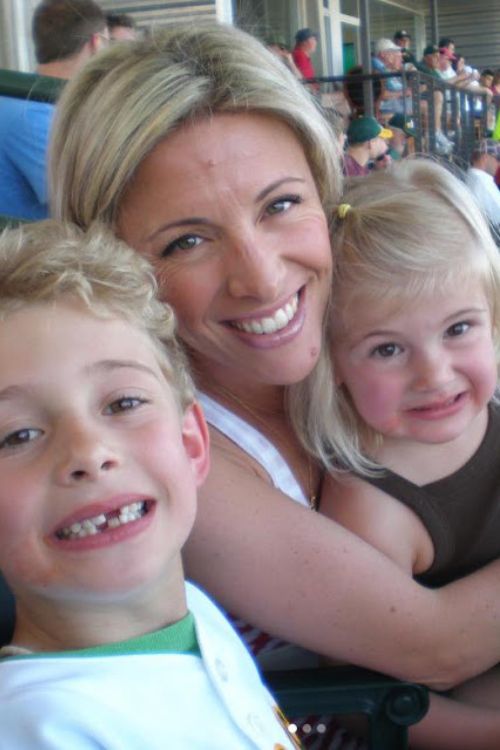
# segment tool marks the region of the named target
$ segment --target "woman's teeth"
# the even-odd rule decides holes
[[[56,533],[57,538],[64,540],[79,539],[100,533],[107,530],[116,528],[139,519],[146,514],[147,510],[146,501],[140,501],[126,505],[115,511],[105,514],[100,514],[94,517],[78,522],[76,522],[67,527],[59,529]]]
[[[297,311],[298,305],[298,293],[294,295],[291,301],[278,310],[271,316],[258,319],[241,321],[233,323],[234,327],[245,332],[255,334],[272,334],[286,327],[292,319]]]

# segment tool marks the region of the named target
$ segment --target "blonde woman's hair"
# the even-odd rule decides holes
[[[476,279],[482,283],[491,311],[495,344],[500,353],[500,264],[499,253],[486,220],[472,195],[464,184],[447,170],[432,161],[423,159],[407,159],[383,171],[352,181],[333,216],[331,228],[334,261],[333,280],[328,328],[321,358],[312,374],[301,384],[292,387],[290,397],[292,419],[306,447],[332,470],[348,469],[369,475],[380,468],[367,455],[380,438],[359,416],[345,388],[335,386],[330,351],[336,335],[343,335],[362,300],[380,300],[383,305],[393,304],[397,310],[405,301],[424,298]]]
[[[124,192],[142,161],[155,146],[184,123],[220,113],[248,112],[265,114],[283,121],[293,130],[303,147],[325,209],[329,214],[337,200],[341,183],[339,150],[335,136],[313,97],[283,64],[256,39],[233,27],[221,25],[201,26],[176,26],[154,33],[150,39],[113,46],[96,56],[68,83],[58,104],[51,146],[51,193],[52,213],[56,218],[70,220],[84,228],[97,219],[110,226],[115,224]]]
[[[170,305],[158,302],[156,282],[148,262],[102,227],[94,225],[86,233],[71,224],[49,220],[4,230],[0,235],[0,320],[27,306],[73,300],[82,303],[94,314],[102,318],[121,317],[149,336],[161,367],[182,409],[194,400],[194,389],[184,355],[175,335],[175,317]]]

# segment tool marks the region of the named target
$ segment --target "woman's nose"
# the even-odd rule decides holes
[[[250,235],[234,241],[228,249],[225,258],[228,291],[231,296],[239,298],[250,297],[263,301],[273,301],[280,293],[285,269],[279,248],[264,242],[255,236]]]
[[[105,473],[117,467],[119,463],[116,452],[105,441],[99,431],[86,428],[80,426],[67,431],[62,435],[57,448],[58,455],[56,459],[56,481],[61,484],[72,484],[87,481],[96,481]]]

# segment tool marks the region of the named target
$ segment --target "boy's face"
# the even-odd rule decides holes
[[[163,585],[182,585],[180,551],[194,522],[197,487],[208,471],[208,446],[206,426],[198,406],[189,407],[181,417],[171,386],[167,384],[148,336],[122,319],[97,319],[80,304],[62,304],[30,306],[0,322],[0,566],[18,599],[21,608],[37,600],[108,602]]]

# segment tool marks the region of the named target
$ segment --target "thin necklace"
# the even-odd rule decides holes
[[[258,410],[250,408],[247,403],[223,386],[218,385],[213,391],[215,397],[218,394],[230,403],[232,402],[240,407],[244,412],[250,416],[260,425],[265,426],[265,431],[275,438],[274,445],[276,449],[280,442],[276,440],[278,433],[269,426],[269,422],[265,414],[261,414]],[[316,512],[319,508],[324,475],[324,471],[320,471],[319,480],[315,483],[314,476],[314,461],[312,457],[306,453],[307,471],[307,480],[306,495],[310,509]],[[274,414],[275,416],[281,413],[277,410]]]

